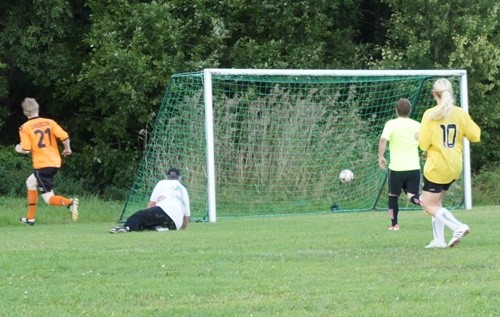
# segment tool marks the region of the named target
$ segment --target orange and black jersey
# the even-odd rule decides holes
[[[23,150],[31,152],[33,167],[37,169],[48,167],[54,167],[59,168],[61,165],[61,158],[57,142],[57,139],[64,141],[69,138],[68,133],[64,130],[53,120],[45,118],[36,117],[30,119],[19,128],[20,142],[21,147]]]

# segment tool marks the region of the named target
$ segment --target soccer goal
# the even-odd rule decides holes
[[[425,110],[435,104],[431,94],[432,85],[437,78],[446,77],[453,83],[458,105],[468,111],[467,78],[465,70],[275,70],[253,69],[207,69],[199,72],[178,74],[173,76],[165,94],[135,179],[119,221],[124,221],[130,214],[145,207],[152,189],[168,168],[174,166],[180,168],[183,182],[189,191],[193,218],[215,222],[217,217],[260,216],[307,213],[362,211],[387,208],[386,172],[378,167],[377,151],[379,138],[385,122],[395,116],[394,104],[399,98],[408,98],[413,104],[411,117],[419,121]],[[464,206],[469,209],[472,205],[471,194],[469,144],[465,142],[464,177],[453,185],[444,203],[450,208]],[[342,169],[350,169],[355,175],[353,182],[341,183],[337,177]],[[401,207],[410,209],[410,205],[401,197]]]

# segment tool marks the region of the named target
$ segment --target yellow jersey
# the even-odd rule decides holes
[[[401,171],[420,170],[420,166],[418,148],[418,142],[415,136],[419,131],[420,127],[420,123],[412,119],[405,117],[398,117],[398,118],[387,121],[384,127],[381,137],[385,139],[389,142],[390,160],[389,169],[393,171]]]
[[[33,167],[37,169],[48,167],[54,167],[59,168],[61,165],[61,158],[57,142],[57,139],[64,141],[69,138],[68,133],[64,130],[53,120],[39,117],[35,117],[30,119],[19,128],[20,144],[23,150],[31,152]]]
[[[434,183],[441,184],[447,184],[460,178],[463,162],[463,137],[467,138],[470,142],[479,142],[481,131],[478,125],[472,120],[467,112],[457,106],[453,106],[451,113],[448,117],[440,120],[434,120],[430,118],[431,113],[438,109],[438,105],[425,111],[421,122],[421,126],[419,136],[419,145],[422,151],[427,151],[427,159],[425,163],[423,173],[426,179]]]

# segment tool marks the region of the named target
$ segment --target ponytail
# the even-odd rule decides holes
[[[437,80],[434,84],[433,88],[433,92],[437,94],[438,98],[438,107],[435,111],[431,113],[430,118],[434,120],[441,120],[449,116],[453,108],[455,101],[453,93],[453,89],[451,83],[446,78],[442,78]]]

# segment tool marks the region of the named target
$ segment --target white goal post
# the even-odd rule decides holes
[[[460,105],[468,113],[467,70],[318,70],[306,69],[302,70],[280,69],[204,69],[203,74],[203,93],[205,109],[205,132],[207,152],[207,172],[208,204],[208,222],[216,222],[216,191],[214,137],[214,120],[213,109],[214,105],[212,89],[212,77],[215,75],[226,75],[236,76],[240,75],[265,76],[333,76],[333,77],[348,76],[354,77],[359,76],[454,76],[459,77],[460,93]],[[472,208],[471,176],[470,161],[470,146],[468,140],[464,138],[464,166],[463,170],[464,186],[464,202],[466,210]]]

